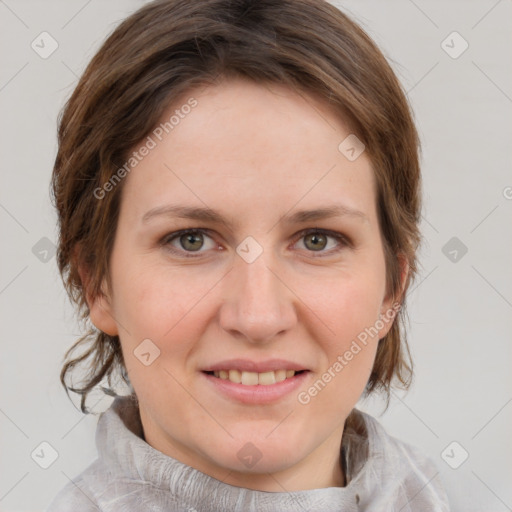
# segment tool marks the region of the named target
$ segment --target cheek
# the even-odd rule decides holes
[[[377,276],[369,272],[365,274],[348,276],[325,287],[322,293],[311,297],[311,307],[329,328],[328,335],[322,338],[323,348],[326,355],[325,366],[322,370],[321,380],[326,382],[329,389],[320,401],[343,407],[348,403],[355,403],[367,384],[373,365],[379,339],[374,330],[379,317],[384,281]]]
[[[182,330],[190,313],[204,294],[207,283],[191,279],[185,279],[183,270],[172,272],[161,266],[152,265],[141,258],[139,264],[134,257],[130,262],[119,259],[113,278],[115,285],[114,313],[119,323],[125,326],[125,334],[122,338],[126,345],[126,340],[131,338],[130,343],[137,343],[146,338],[153,339],[160,345],[164,339],[172,338],[174,333]]]
[[[204,295],[204,288],[188,283],[176,272],[170,275],[168,271],[141,264],[138,269],[118,267],[118,278],[116,290],[115,314],[119,323],[126,327],[120,330],[122,351],[131,382],[140,398],[147,404],[154,403],[161,404],[155,409],[165,410],[171,396],[176,408],[187,403],[187,395],[178,383],[182,383],[186,388],[190,388],[188,367],[190,354],[198,348],[197,341],[204,330],[203,321],[206,317],[200,297]],[[151,363],[146,366],[140,358],[142,353],[150,352]],[[154,345],[148,344],[148,338]]]
[[[203,348],[202,342],[205,332],[215,315],[215,308],[219,301],[215,284],[220,277],[214,272],[195,275],[192,269],[174,268],[164,265],[146,261],[141,257],[137,264],[137,258],[131,259],[130,264],[118,266],[115,308],[116,317],[127,329],[120,329],[122,351],[131,380],[137,392],[145,396],[158,396],[163,393],[177,398],[176,403],[186,400],[186,395],[169,373],[176,377],[182,384],[190,387],[194,374],[194,355]],[[141,342],[147,339],[151,340],[159,349],[158,356],[150,366],[143,366],[136,358]]]
[[[337,280],[332,280],[328,283],[324,282],[322,287],[315,293],[309,293],[308,304],[317,314],[324,324],[329,327],[330,336],[327,338],[334,348],[342,349],[347,342],[357,337],[362,331],[373,326],[378,319],[381,306],[384,287],[384,281],[377,275],[370,272],[346,275]]]

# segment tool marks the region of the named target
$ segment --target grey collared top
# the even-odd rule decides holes
[[[107,410],[99,418],[96,434],[98,458],[59,492],[50,505],[46,512],[172,512],[176,511],[191,512],[283,512],[330,511],[358,512],[448,512],[449,508],[447,497],[440,481],[438,470],[431,460],[415,447],[390,436],[375,418],[354,408],[346,421],[342,442],[341,456],[346,476],[347,486],[291,492],[263,492],[232,486],[217,480],[160,452],[145,442],[136,400],[128,396],[118,396]]]

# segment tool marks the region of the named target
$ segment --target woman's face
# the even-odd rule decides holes
[[[378,320],[389,313],[392,303],[386,296],[384,254],[377,216],[373,171],[365,151],[354,160],[361,148],[350,139],[340,146],[351,133],[326,104],[281,86],[265,86],[238,79],[193,92],[167,112],[161,122],[173,121],[141,143],[137,163],[125,179],[119,220],[111,260],[112,289],[110,295],[96,300],[91,307],[91,318],[97,327],[110,334],[119,334],[129,377],[138,397],[146,441],[158,450],[229,484],[271,491],[306,489],[344,485],[338,458],[344,422],[367,385],[379,341],[392,325]],[[185,228],[194,232],[179,235]]]

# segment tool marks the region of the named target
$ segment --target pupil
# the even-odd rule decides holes
[[[324,249],[326,240],[324,236],[320,234],[311,234],[313,235],[308,235],[309,239],[313,244],[312,249],[315,250]]]
[[[202,239],[201,241],[200,235],[194,234],[189,234],[191,233],[183,235],[182,236],[182,246],[186,249],[188,249],[194,251],[200,249],[202,244]],[[191,244],[191,246],[187,246],[187,244]]]

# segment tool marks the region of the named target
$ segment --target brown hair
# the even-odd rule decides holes
[[[322,0],[157,0],[144,6],[121,23],[108,38],[89,64],[59,118],[58,150],[53,171],[52,193],[59,220],[58,266],[68,293],[77,306],[81,319],[87,323],[89,312],[86,297],[99,296],[103,279],[110,283],[108,264],[116,231],[123,182],[99,199],[96,191],[112,178],[134,146],[146,137],[159,121],[168,105],[196,87],[215,83],[216,78],[244,77],[259,83],[278,83],[323,99],[344,121],[364,144],[373,165],[377,187],[377,207],[385,254],[388,292],[401,302],[417,271],[416,252],[419,245],[420,194],[419,141],[407,100],[395,75],[383,55],[362,29],[335,7]],[[109,387],[101,389],[113,395],[111,379],[116,368],[130,387],[118,336],[110,336],[89,325],[87,332],[68,350],[60,378],[68,394],[70,390],[81,395],[81,410],[88,413],[85,403],[88,393],[106,378]],[[365,390],[366,396],[376,389],[385,391],[389,402],[391,383],[395,376],[406,390],[412,381],[412,362],[403,329],[405,310],[401,309],[387,336],[380,341],[373,369]],[[66,376],[77,366],[88,369],[80,388],[66,384]],[[399,254],[408,262],[409,272],[403,293],[401,293]],[[88,271],[87,291],[78,271],[79,261]],[[79,356],[71,357],[78,347],[87,347]]]

